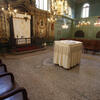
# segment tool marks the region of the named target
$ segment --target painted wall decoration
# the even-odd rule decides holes
[[[19,14],[15,14],[17,15],[13,16],[13,21],[14,33],[14,37],[17,38],[31,38],[30,27],[30,19],[31,19],[30,15]]]
[[[38,36],[41,38],[46,36],[46,30],[47,26],[46,28],[46,23],[44,18],[40,18],[39,20],[38,27]]]
[[[55,31],[54,33],[55,27],[55,23],[52,23],[48,22],[48,38],[50,39],[54,39],[55,37],[55,33],[54,35]]]
[[[9,24],[8,20],[7,15],[6,17],[5,13],[0,12],[0,38],[4,38],[8,39],[9,35],[9,25],[8,22]]]
[[[19,0],[18,2],[14,2],[14,4],[12,1],[12,5],[16,7],[16,9],[22,13],[25,13],[26,10],[28,14],[29,13],[32,14],[33,18],[33,27],[31,28],[33,28],[31,31],[30,26],[30,20],[28,20],[26,21],[22,18],[25,17],[23,14],[16,14],[13,19],[14,31],[14,37],[17,38],[30,38],[32,36],[32,38],[37,37],[44,38],[48,39],[48,38],[52,39],[51,38],[55,39],[53,38],[57,39],[65,37],[68,37],[72,34],[69,34],[70,30],[70,23],[69,26],[68,30],[63,29],[61,28],[61,24],[63,24],[63,22],[59,22],[59,21],[56,23],[49,23],[47,20],[47,18],[51,15],[46,11],[44,11],[36,8],[35,5],[35,0],[25,0],[25,2],[22,1],[24,0]],[[10,25],[9,27],[8,22],[6,22],[7,23],[6,25],[7,31],[6,29],[7,36],[9,39],[10,33]],[[73,15],[74,18],[74,10],[75,4],[69,0],[68,1],[68,2],[72,9]],[[60,31],[61,34],[60,35],[56,35],[60,33],[58,32],[57,32],[57,28],[59,32]],[[22,6],[22,8],[19,7]],[[1,19],[0,22],[1,24]],[[30,5],[31,3],[31,7]],[[0,15],[1,17],[1,13]],[[30,15],[29,18],[30,19]],[[6,23],[4,22],[2,22],[4,23]],[[31,33],[32,30],[32,34]]]
[[[58,19],[56,23],[55,22],[54,30],[55,38],[56,40],[61,39],[70,38],[72,34],[72,25],[71,27],[72,23],[72,20],[65,18],[61,17],[63,18]],[[64,24],[64,20],[65,20],[67,25],[68,25],[68,29],[63,29],[62,26]]]
[[[44,38],[47,36],[48,27],[47,24],[47,13],[44,12],[46,11],[40,11],[38,10],[35,15],[34,17],[34,21],[35,25],[34,24],[35,34],[34,32],[35,37]]]
[[[98,33],[100,30],[100,26],[95,26],[94,23],[98,20],[98,16],[94,16],[96,17],[90,17],[83,19],[85,18],[77,19],[82,22],[82,21],[86,20],[90,22],[90,25],[83,25],[79,27],[76,27],[75,23],[73,23],[72,27],[71,31],[72,29],[72,36],[70,37],[75,38],[75,32],[79,30],[82,30],[85,34],[84,38],[87,39],[91,39],[95,40],[96,39],[100,39],[100,38],[96,38],[97,31]]]

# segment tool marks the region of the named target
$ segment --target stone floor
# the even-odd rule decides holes
[[[100,100],[100,56],[98,55],[87,54],[83,54],[82,57],[80,66],[77,66],[70,70],[66,70],[58,66],[53,64],[53,50],[52,48],[48,48],[47,50],[35,52],[27,54],[19,55],[5,55],[1,57],[8,67],[8,70],[14,74],[16,80],[19,85],[24,87],[27,89],[28,95],[30,100]]]

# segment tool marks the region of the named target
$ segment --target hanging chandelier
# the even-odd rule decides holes
[[[55,15],[61,15],[68,14],[68,5],[67,0],[51,0],[52,4],[51,3],[53,12]]]
[[[69,26],[66,24],[66,20],[64,18],[64,24],[62,25],[62,29],[68,29]]]
[[[47,20],[50,22],[55,22],[56,21],[56,17],[60,15],[68,15],[68,5],[67,0],[50,0],[50,18]]]

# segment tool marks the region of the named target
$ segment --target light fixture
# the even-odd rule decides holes
[[[17,13],[18,10],[16,9],[13,10],[10,5],[11,4],[8,4],[8,8],[6,9],[3,7],[0,9],[4,12],[6,12],[11,16]]]
[[[67,15],[68,13],[68,4],[66,0],[50,0],[50,18],[48,18],[48,21],[51,22],[55,22],[56,20],[56,16],[61,15]]]
[[[4,10],[3,6],[2,8],[1,8],[3,12]]]
[[[48,21],[52,23],[53,23],[58,19],[52,15],[51,15],[49,19],[48,17]]]
[[[95,24],[94,22],[94,26],[100,26],[100,22],[96,22]]]
[[[67,24],[63,24],[62,27],[64,29],[68,29],[68,25]]]
[[[87,19],[82,20],[84,21],[79,21],[77,25],[75,26],[78,27],[83,26],[87,26],[91,24],[89,20],[88,22]]]
[[[99,16],[97,20],[94,24],[94,26],[100,26],[100,18]]]
[[[67,0],[52,0],[52,6],[53,12],[57,15],[63,15],[68,13],[68,5]]]
[[[66,24],[66,20],[64,18],[64,24],[62,26],[63,29],[68,29],[68,25]]]
[[[14,13],[17,13],[17,9],[14,9]]]

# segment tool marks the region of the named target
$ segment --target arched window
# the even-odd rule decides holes
[[[36,0],[36,7],[43,10],[49,10],[49,4],[50,4],[49,0]]]
[[[82,18],[90,17],[89,16],[89,6],[91,6],[87,3],[86,2],[83,6],[82,13]]]

